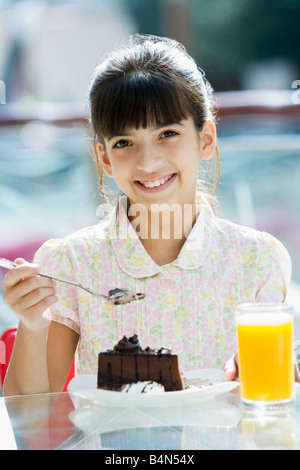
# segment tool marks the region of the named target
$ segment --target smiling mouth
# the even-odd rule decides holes
[[[176,175],[174,172],[173,174],[171,174],[161,178],[157,178],[156,180],[148,181],[144,180],[146,181],[136,181],[136,183],[137,183],[145,188],[149,188],[147,189],[154,188],[158,188],[164,185]]]

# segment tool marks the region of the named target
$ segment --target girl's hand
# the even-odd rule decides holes
[[[58,300],[55,294],[54,284],[52,280],[44,277],[38,276],[40,270],[37,265],[28,263],[22,258],[17,258],[15,261],[19,266],[9,270],[2,284],[4,289],[4,300],[17,315],[28,330],[38,332],[49,328],[51,320],[50,312],[46,310]]]
[[[239,370],[238,353],[236,353],[225,363],[224,368],[224,380],[227,381],[235,381],[239,376]]]

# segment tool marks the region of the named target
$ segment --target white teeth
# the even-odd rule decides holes
[[[157,187],[163,184],[167,181],[173,176],[171,175],[165,178],[159,179],[161,180],[157,180],[150,182],[144,182],[140,181],[141,184],[147,188],[150,188]]]

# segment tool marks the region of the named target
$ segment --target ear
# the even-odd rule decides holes
[[[203,160],[208,160],[212,158],[214,154],[216,147],[217,142],[216,141],[216,127],[213,121],[211,120],[206,120],[203,125],[203,127],[200,133],[201,158]]]
[[[107,176],[111,177],[113,176],[112,171],[111,165],[106,149],[104,144],[100,142],[99,141],[96,145],[96,150],[98,158],[101,164],[103,169]]]

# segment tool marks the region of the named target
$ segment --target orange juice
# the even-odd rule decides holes
[[[276,311],[275,307],[273,312],[261,308],[259,312],[243,311],[237,317],[237,324],[239,359],[239,364],[241,387],[241,396],[244,401],[253,401],[276,402],[289,400],[293,399],[294,366],[293,361],[292,347],[293,337],[293,316],[291,312],[285,311]]]

